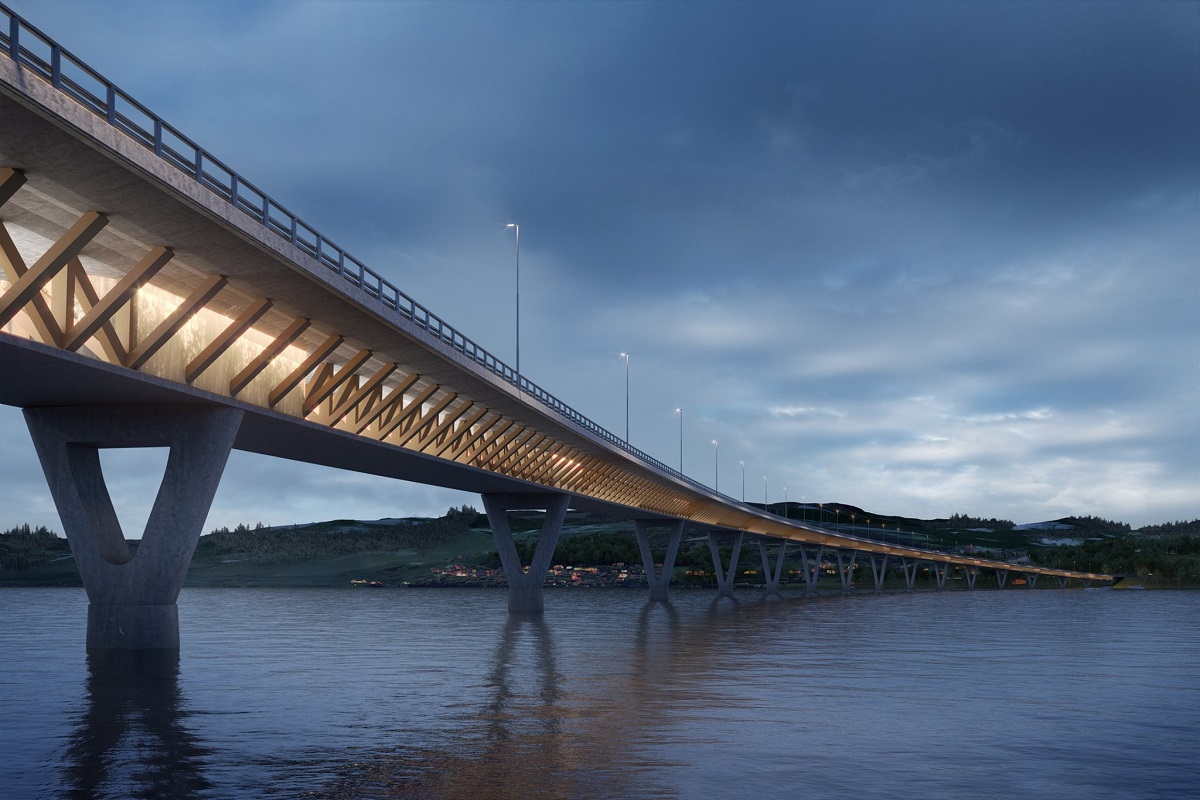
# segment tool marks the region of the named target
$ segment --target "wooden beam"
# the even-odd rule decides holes
[[[391,443],[400,446],[405,446],[424,429],[432,425],[440,413],[452,402],[458,397],[457,393],[448,391],[443,397],[431,406],[428,410],[421,413],[415,422],[404,431]]]
[[[474,430],[467,430],[460,441],[449,448],[449,452],[445,454],[444,458],[457,461],[460,455],[488,433],[503,418],[498,413],[489,411],[490,416],[478,422]],[[442,452],[437,454],[441,456]]]
[[[503,418],[499,421],[503,423],[498,429],[494,427],[486,431],[484,435],[454,458],[456,462],[471,464],[484,452],[504,436],[511,428],[516,427],[518,432],[524,429],[513,420]],[[490,438],[486,433],[491,433]]]
[[[0,167],[0,206],[4,205],[26,181],[27,179],[23,172],[14,169],[10,167]]]
[[[411,373],[405,377],[397,387],[393,388],[386,398],[382,398],[380,403],[364,414],[360,416],[353,429],[354,433],[361,434],[377,420],[394,407],[396,403],[402,403],[405,392],[415,384],[421,377],[416,373]]]
[[[28,314],[36,331],[45,344],[57,346],[62,337],[62,330],[51,310],[44,296],[39,293],[32,298],[32,311]],[[0,267],[10,285],[14,284],[27,272],[27,268],[13,241],[2,224],[0,224]]]
[[[453,447],[464,438],[471,435],[471,428],[479,422],[489,411],[486,407],[476,406],[475,412],[469,417],[462,421],[462,425],[455,430],[440,444],[428,454],[440,457],[446,450]]]
[[[43,255],[40,259],[13,283],[0,299],[0,327],[8,322],[73,258],[101,231],[108,221],[105,216],[96,212],[87,212],[78,219]]]
[[[358,371],[372,356],[372,351],[364,349],[359,351],[346,362],[341,368],[337,368],[329,378],[323,381],[313,381],[303,401],[303,412],[306,416],[319,406],[325,399],[329,397],[344,383]]]
[[[214,275],[206,279],[202,284],[180,303],[180,305],[141,342],[130,352],[126,366],[137,370],[144,364],[163,346],[206,304],[221,291],[228,282],[227,277],[220,275]]]
[[[420,436],[415,448],[424,453],[428,453],[428,449],[431,444],[437,446],[440,435],[449,428],[466,413],[473,408],[473,404],[465,401],[456,411],[447,411],[441,420],[434,422]]]
[[[311,324],[310,320],[302,318],[297,318],[274,340],[270,343],[236,376],[230,382],[230,396],[236,396],[242,390],[269,365],[271,361],[296,340]]]
[[[375,435],[378,440],[383,441],[402,425],[408,422],[420,414],[422,405],[430,397],[440,388],[437,384],[431,383],[425,389],[418,393],[408,405],[402,407],[398,413],[394,413],[387,421],[382,421]]]
[[[223,354],[268,311],[272,308],[273,304],[269,299],[258,299],[252,303],[234,320],[195,358],[185,368],[185,379],[190,385]]]
[[[334,426],[347,414],[372,392],[382,388],[383,381],[387,379],[399,366],[394,362],[388,362],[361,386],[351,393],[345,400],[335,407],[331,413],[318,420],[324,424]]]
[[[164,267],[175,253],[166,247],[157,247],[152,250],[136,265],[101,299],[73,326],[63,326],[68,329],[62,345],[65,350],[75,351],[96,333],[133,295],[138,289]]]
[[[75,295],[77,290],[80,305],[86,314],[100,302],[98,295],[78,258],[72,258],[66,271],[68,280],[63,281],[61,286],[56,286],[55,290],[62,290],[69,298],[70,310],[63,309],[63,316],[57,317],[64,320],[64,340],[70,332],[70,324],[74,314],[73,306],[76,299]],[[110,320],[105,320],[96,333],[102,350],[110,363],[124,365],[127,359],[128,351]],[[114,310],[114,313],[126,307],[121,306]],[[63,277],[61,272],[56,281]]]
[[[344,340],[342,336],[335,334],[330,336],[307,356],[304,361],[270,391],[268,398],[268,404],[272,409],[293,389],[297,386],[329,355],[341,345]],[[304,415],[310,410],[305,404]]]

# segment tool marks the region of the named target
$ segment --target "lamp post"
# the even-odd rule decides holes
[[[783,512],[784,517],[790,519],[790,516],[788,508],[788,491],[786,486],[782,487],[784,500],[783,507],[784,514]]]
[[[680,474],[684,474],[683,465],[683,410],[680,406],[674,410],[679,414],[680,432],[680,463],[679,470]]]
[[[629,430],[630,421],[629,406],[629,378],[630,380],[629,365],[630,357],[628,352],[623,352],[619,355],[625,360],[625,419],[626,423],[625,438],[627,445],[630,437]]]
[[[719,447],[718,440],[714,439],[713,438],[712,443],[714,447],[714,491],[719,493]]]
[[[510,223],[505,227],[514,229],[515,233],[516,288],[516,361],[515,365],[517,386],[519,394],[521,390],[520,349],[520,282],[519,259],[519,223]]]
[[[741,500],[744,504],[745,500],[745,460],[739,461],[741,468],[742,489],[741,496]]]
[[[766,475],[763,476],[764,484],[764,511],[768,511],[768,479]]]

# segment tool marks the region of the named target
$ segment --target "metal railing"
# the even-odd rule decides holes
[[[0,48],[19,66],[28,69],[168,163],[220,197],[255,222],[279,236],[316,261],[417,326],[431,338],[446,345],[563,418],[664,473],[710,494],[714,490],[640,451],[523,376],[353,256],[154,113],[3,4],[0,8]]]
[[[184,174],[226,201],[253,221],[282,238],[349,283],[360,288],[386,308],[400,314],[432,338],[455,351],[571,423],[632,456],[657,471],[725,501],[754,511],[758,508],[720,492],[644,453],[532,382],[392,284],[179,131],[0,2],[0,44],[0,48],[16,64],[29,70]],[[804,525],[837,534],[826,526],[805,521]],[[925,549],[914,543],[905,546]]]

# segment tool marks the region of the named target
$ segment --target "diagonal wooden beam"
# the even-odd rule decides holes
[[[566,461],[574,460],[575,452],[572,448],[562,443],[557,443],[544,453],[542,460],[535,464],[530,465],[530,469],[524,470],[521,476],[527,480],[540,481],[545,475],[553,473],[556,469],[564,465]]]
[[[190,385],[223,354],[268,311],[272,308],[273,304],[269,299],[258,299],[252,303],[234,320],[195,358],[185,368],[185,379]]]
[[[428,452],[428,454],[440,457],[446,450],[453,447],[464,438],[471,435],[471,428],[490,412],[486,407],[476,405],[474,413],[465,419],[460,420],[461,424],[457,426],[455,430],[434,448]]]
[[[175,253],[166,247],[157,247],[152,250],[119,281],[103,298],[92,304],[92,308],[73,326],[68,326],[69,330],[64,338],[62,346],[65,350],[75,351],[96,333],[101,327],[109,322],[112,317],[133,295],[138,289],[164,267]]]
[[[341,345],[344,340],[342,336],[334,334],[330,336],[309,354],[299,366],[269,391],[268,404],[272,409],[293,389],[297,386],[329,355]]]
[[[9,167],[0,167],[0,206],[4,205],[26,181],[27,179],[23,172]]]
[[[412,449],[416,449],[427,454],[431,445],[437,446],[439,438],[443,432],[450,428],[469,411],[473,408],[473,403],[465,402],[455,410],[447,410],[440,421],[434,419],[420,435]]]
[[[539,432],[504,457],[505,458],[493,467],[497,471],[503,471],[514,476],[522,469],[522,465],[531,457],[536,457],[539,452],[550,441],[548,436]]]
[[[392,443],[398,446],[405,446],[422,431],[434,423],[441,412],[458,397],[457,393],[449,392],[425,411],[404,431],[400,433]]]
[[[388,362],[361,386],[354,390],[350,395],[334,408],[331,413],[322,417],[317,421],[331,426],[335,425],[370,394],[375,391],[382,388],[383,383],[399,366],[394,362]]]
[[[354,433],[361,434],[374,423],[395,408],[396,404],[403,402],[404,393],[420,379],[419,373],[411,373],[405,377],[397,387],[393,388],[386,398],[381,398],[380,403],[365,413],[361,415],[352,429]]]
[[[33,295],[29,317],[43,343],[57,346],[62,337],[62,331],[44,296],[40,292]],[[11,284],[15,284],[28,270],[13,241],[2,224],[0,224],[0,267],[3,271],[5,279]]]
[[[464,431],[462,440],[450,447],[449,452],[445,452],[444,458],[457,461],[460,455],[482,438],[500,422],[502,418],[500,414],[489,411],[488,416],[477,423],[475,429]],[[444,454],[438,453],[439,457]]]
[[[68,264],[67,271],[56,276],[54,290],[63,292],[63,307],[54,309],[56,318],[64,321],[64,341],[69,332],[74,313],[74,305],[77,298],[85,314],[101,302],[98,295],[78,258],[73,258]],[[128,353],[111,321],[105,320],[99,327],[96,336],[105,355],[110,363],[122,365],[126,363]],[[58,306],[58,297],[54,303]]]
[[[285,330],[270,343],[240,372],[230,382],[230,396],[236,396],[241,391],[256,377],[281,353],[297,339],[311,324],[310,320],[302,318],[296,318]]]
[[[500,419],[501,424],[487,431],[474,443],[453,459],[460,463],[473,464],[480,455],[499,441],[503,441],[506,434],[512,431],[513,435],[524,429],[515,420],[507,419]]]
[[[527,444],[515,461],[510,459],[506,467],[511,475],[515,477],[521,477],[532,467],[539,465],[542,458],[546,457],[548,450],[554,447],[556,443],[548,435],[542,435]]]
[[[364,348],[350,358],[341,368],[337,368],[327,380],[319,382],[314,380],[309,390],[306,394],[303,403],[303,413],[307,416],[349,379],[370,359],[373,352]]]
[[[96,212],[86,212],[54,243],[33,266],[27,269],[0,299],[0,325],[6,324],[19,311],[73,258],[101,231],[108,221],[105,216]]]
[[[407,405],[403,405],[400,410],[392,415],[386,422],[382,422],[375,433],[375,438],[381,441],[385,440],[402,425],[408,423],[420,414],[423,404],[440,388],[437,384],[431,383],[414,397]]]
[[[507,460],[516,450],[522,446],[531,438],[537,434],[536,429],[528,428],[521,431],[499,446],[482,460],[480,466],[483,468],[495,471],[498,465]]]
[[[137,370],[143,365],[183,327],[206,304],[221,291],[228,282],[227,277],[220,275],[215,275],[207,278],[202,284],[180,303],[180,305],[141,342],[129,352],[126,366]]]

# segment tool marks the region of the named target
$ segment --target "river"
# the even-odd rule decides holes
[[[290,589],[185,589],[180,597],[181,655],[165,662],[88,658],[85,653],[86,597],[81,589],[0,589],[0,794],[11,800],[30,798],[528,798],[923,797],[1168,798],[1200,795],[1200,591],[1025,590],[802,596],[767,601],[758,591],[715,602],[711,592],[677,591],[670,606],[648,606],[637,590],[548,590],[544,618],[509,618],[502,590]]]

